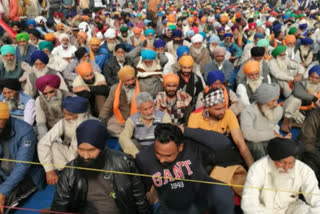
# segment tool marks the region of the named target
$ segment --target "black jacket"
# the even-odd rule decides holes
[[[79,212],[86,205],[88,188],[87,180],[80,171],[79,169],[69,168],[65,168],[60,175],[54,199],[51,208],[52,211],[67,212]],[[114,190],[116,194],[116,203],[121,213],[122,214],[144,214],[150,213],[146,198],[144,186],[140,177],[138,176],[127,175],[108,173],[103,172],[105,179],[108,179],[112,182]],[[127,172],[132,173],[136,173],[138,172],[132,157],[120,152],[107,149],[104,151],[103,158],[105,162],[104,170]],[[69,166],[78,166],[76,158],[67,165]]]

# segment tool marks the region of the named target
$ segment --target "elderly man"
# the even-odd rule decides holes
[[[248,167],[254,162],[253,158],[242,135],[242,133],[239,124],[235,115],[231,110],[226,108],[224,93],[223,88],[211,88],[204,96],[204,108],[199,109],[193,112],[190,116],[188,122],[188,127],[193,128],[197,128],[214,131],[218,132],[227,136],[230,136],[237,147],[239,151],[241,156],[245,162]],[[234,158],[241,162],[241,159],[236,149],[229,158]]]
[[[104,43],[101,47],[106,48],[108,52],[108,59],[113,56],[115,49],[116,45],[121,43],[118,41],[116,37],[116,33],[115,29],[109,28],[104,34],[105,39],[106,39]]]
[[[213,50],[213,54],[214,58],[206,64],[205,63],[203,75],[205,81],[207,81],[207,77],[209,72],[213,70],[218,70],[223,72],[225,77],[225,79],[228,83],[231,78],[234,68],[232,63],[228,60],[227,61],[225,57],[227,52],[226,53],[226,48],[218,46]]]
[[[0,213],[8,213],[8,210],[2,206],[15,207],[24,199],[28,197],[39,188],[43,185],[43,172],[40,166],[23,163],[16,163],[2,160],[0,166]],[[0,102],[0,143],[2,152],[0,157],[4,159],[14,159],[27,162],[36,161],[36,148],[37,140],[34,132],[31,126],[23,121],[10,116],[9,112],[9,108],[6,103]]]
[[[94,37],[92,37],[89,41],[89,50],[88,48],[89,55],[91,60],[95,61],[98,66],[99,66],[102,71],[105,63],[110,57],[108,50],[106,48],[100,47],[101,42],[98,38]]]
[[[266,149],[268,144],[270,140],[276,137],[283,137],[279,133],[279,128],[278,123],[282,117],[283,111],[282,107],[278,105],[278,101],[280,94],[280,88],[276,83],[271,84],[267,84],[263,83],[256,89],[255,94],[255,98],[256,102],[248,106],[241,112],[240,119],[241,128],[243,132],[243,135],[246,140],[248,145],[255,160],[257,160],[266,155]],[[285,136],[289,138],[291,137],[291,132]]]
[[[300,40],[301,42],[297,52],[297,56],[299,56],[297,62],[301,64],[304,68],[308,68],[308,66],[312,63],[313,59],[313,52],[312,48],[313,40],[309,38],[303,38]]]
[[[61,84],[60,85],[61,89],[68,91],[68,88],[62,77],[58,72],[47,67],[48,61],[49,63],[49,58],[47,54],[42,51],[36,51],[31,55],[33,67],[32,68],[32,72],[27,75],[26,81],[25,90],[24,88],[25,93],[35,98],[38,94],[37,89],[35,86],[36,80],[40,77],[45,75],[46,74],[54,74],[58,75],[61,80]]]
[[[271,82],[270,71],[269,63],[268,62],[265,58],[268,56],[267,53],[266,47],[262,47],[256,46],[251,48],[251,59],[250,57],[249,61],[255,61],[259,63],[260,75],[263,79],[269,83]],[[243,69],[246,63],[245,61],[241,66],[239,71],[238,71],[236,79],[237,83],[238,84],[243,83],[241,84],[245,84],[247,80],[246,76]],[[258,40],[261,41],[263,40]]]
[[[58,176],[55,170],[62,170],[66,164],[76,158],[77,154],[77,145],[75,133],[77,127],[84,121],[90,118],[88,111],[89,104],[87,99],[80,97],[67,97],[62,100],[62,105],[64,117],[60,120],[42,137],[37,146],[39,160],[45,170],[46,174],[46,180],[49,185],[55,185],[58,181]]]
[[[23,120],[32,126],[34,124],[35,116],[35,101],[29,96],[24,93],[23,93],[20,82],[16,79],[5,79],[1,81],[0,82],[0,87],[2,91],[2,93],[0,96],[0,102],[4,102],[8,104],[10,111],[10,115],[13,117]]]
[[[157,110],[167,112],[170,116],[173,123],[179,125],[186,124],[188,119],[189,115],[193,109],[191,105],[192,97],[187,93],[181,90],[178,90],[179,84],[179,76],[175,74],[170,73],[163,76],[163,83],[164,91],[159,92],[155,100]]]
[[[40,32],[38,30],[34,29],[28,29],[27,31],[29,35],[29,44],[33,45],[34,47],[38,47],[39,43],[41,42],[40,37]]]
[[[137,77],[139,81],[141,87],[141,91],[146,91],[150,93],[153,97],[156,97],[157,93],[162,90],[162,85],[161,78],[163,73],[162,71],[162,67],[160,64],[161,61],[157,57],[157,55],[155,51],[145,49],[141,51],[141,56],[138,63],[136,67],[137,71]]]
[[[54,55],[53,56],[52,51],[54,47],[53,43],[48,41],[41,41],[39,44],[39,50],[44,52],[48,55],[49,59],[49,61],[47,65],[48,68],[61,72],[63,72],[66,68],[68,65],[68,61],[66,60],[62,57],[58,55]]]
[[[284,46],[277,46],[272,52],[273,59],[269,61],[270,72],[272,76],[278,83],[281,89],[283,90],[283,94],[286,98],[289,97],[292,91],[292,84],[301,81],[305,71],[304,67],[299,64],[298,63],[291,60],[286,57],[286,47]]]
[[[36,47],[30,44],[28,44],[29,38],[29,37],[28,33],[22,32],[24,33],[17,34],[16,39],[18,43],[18,45],[16,49],[16,55],[17,61],[21,62],[25,62],[29,64],[31,64],[31,56],[34,51],[36,51]]]
[[[105,172],[97,172],[85,170],[80,172],[76,167],[92,168],[107,171],[118,171],[126,173],[136,173],[138,172],[133,159],[130,155],[113,151],[106,148],[106,141],[108,137],[108,133],[104,125],[100,122],[96,120],[85,120],[76,130],[76,138],[78,147],[77,152],[78,154],[75,160],[67,164],[72,167],[64,169],[60,175],[54,199],[51,208],[52,211],[62,212],[85,213],[138,213],[149,214],[148,205],[143,184],[140,176],[130,176],[123,174],[113,174],[110,176],[106,176]]]
[[[62,101],[65,97],[70,96],[75,96],[72,93],[59,89],[61,80],[58,75],[52,74],[47,74],[37,79],[35,84],[37,89],[41,92],[39,96],[36,100],[35,107],[36,105],[36,117],[37,127],[39,135],[38,138],[41,139],[59,120],[63,118]]]
[[[226,87],[224,83],[225,81],[224,75],[221,71],[217,70],[213,70],[208,73],[208,75],[206,83],[206,88],[200,93],[199,93],[196,104],[196,109],[205,107],[204,106],[204,104],[203,100],[204,94],[208,92],[211,88],[217,89],[218,88],[222,88],[224,93],[226,108],[230,108],[230,109],[234,114],[238,116],[243,108],[243,104],[236,93],[231,90],[227,87]]]
[[[117,74],[120,69],[121,68],[127,64],[126,58],[127,50],[123,44],[119,44],[115,46],[115,52],[114,56],[111,57],[106,64],[105,64],[103,73],[107,83],[110,86],[117,84],[119,81],[118,76]]]
[[[297,52],[298,52],[297,48],[296,47],[296,37],[293,35],[288,35],[286,36],[284,41],[285,41],[287,57],[292,60],[297,61],[298,61],[300,57]]]
[[[250,60],[245,63],[243,67],[243,71],[246,77],[246,81],[247,82],[238,84],[236,91],[237,95],[239,96],[241,100],[244,105],[249,105],[254,102],[255,102],[255,98],[254,94],[257,88],[263,83],[268,83],[268,79],[260,75],[260,63],[254,60]]]
[[[155,33],[154,29],[146,29],[144,32],[145,38],[146,38],[142,43],[142,47],[148,49],[153,50],[154,48],[154,46],[153,46],[155,38],[154,37]]]
[[[76,47],[70,44],[69,36],[65,33],[62,33],[59,37],[59,39],[60,45],[54,48],[52,52],[52,55],[57,56],[63,57],[62,58],[70,63],[70,62],[74,57],[74,52],[77,50]]]
[[[23,72],[22,68],[21,67],[21,62],[16,60],[16,49],[11,45],[3,45],[0,50],[2,58],[0,61],[0,80],[8,78],[19,78],[22,76]]]
[[[110,88],[107,84],[103,75],[93,70],[92,65],[88,62],[82,62],[77,66],[76,70],[79,75],[76,77],[73,83],[73,92],[78,95],[86,98],[89,99],[91,104],[92,108],[93,115],[98,115],[105,101],[105,100],[109,93],[109,88]]]
[[[118,71],[118,77],[120,81],[118,84],[112,86],[108,97],[98,117],[103,121],[104,121],[107,126],[110,133],[114,136],[118,137],[124,127],[125,120],[130,116],[137,112],[137,107],[135,98],[138,93],[140,93],[140,86],[138,81],[135,75],[135,71],[133,67],[129,66],[125,66]],[[111,116],[113,112],[113,116]]]
[[[171,68],[172,66],[176,61],[175,57],[170,53],[168,52],[166,52],[165,48],[166,44],[164,40],[158,39],[157,38],[154,42],[154,49],[157,54],[157,57],[162,61],[167,63],[161,63],[161,64],[163,67],[163,72],[164,74],[169,73],[171,73]]]
[[[192,107],[194,109],[198,95],[204,89],[202,79],[202,77],[192,71],[194,64],[193,58],[191,56],[187,55],[188,56],[182,56],[179,61],[179,64],[181,69],[182,70],[178,71],[179,81],[178,89],[183,91],[187,93],[192,97],[192,101],[190,104]]]
[[[280,138],[274,138],[269,144],[267,149],[269,155],[254,163],[249,170],[245,186],[256,188],[244,188],[242,196],[241,205],[244,214],[270,213],[285,214],[295,214],[320,213],[320,202],[318,182],[312,169],[296,158],[299,152],[299,146],[293,140]],[[299,199],[299,194],[303,195],[304,200]],[[273,192],[269,190],[273,188]]]
[[[133,47],[142,46],[142,44],[145,40],[146,38],[140,33],[142,33],[142,29],[137,27],[134,27],[133,29],[133,33],[134,35],[129,38],[128,44],[135,46]]]
[[[135,157],[138,152],[148,146],[154,144],[155,137],[154,136],[154,131],[156,126],[161,123],[171,123],[170,116],[166,113],[155,109],[154,100],[148,92],[141,92],[136,96],[136,100],[138,112],[127,119],[125,123],[125,126],[121,133],[119,137],[119,142],[123,151]]]
[[[192,44],[190,48],[190,54],[194,60],[195,62],[195,66],[197,66],[197,70],[201,71],[202,74],[204,70],[204,66],[210,61],[210,54],[208,50],[204,44],[203,43],[203,36],[199,34],[195,34],[191,39]]]
[[[229,51],[231,55],[229,59],[232,63],[233,63],[242,56],[242,50],[236,43],[232,42],[233,35],[230,33],[224,33],[223,38],[224,39],[222,43],[219,44],[220,46],[225,47],[227,51]]]
[[[303,122],[305,118],[304,114],[301,113],[301,111],[307,111],[312,109],[312,108],[320,106],[319,100],[320,96],[320,65],[314,65],[309,71],[308,80],[295,83],[292,93],[285,101],[283,106],[284,110],[284,119],[281,126],[281,130],[285,132],[290,132],[291,127],[300,127]]]

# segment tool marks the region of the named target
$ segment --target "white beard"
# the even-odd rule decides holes
[[[27,54],[27,47],[29,46],[19,46],[20,54],[22,56],[26,56]]]
[[[149,39],[146,40],[147,43],[147,47],[152,48],[154,43],[154,39],[149,40]]]
[[[284,60],[277,58],[276,60],[280,70],[283,71],[284,71],[288,73],[288,71],[287,67],[288,67],[286,63],[285,64]]]
[[[125,56],[116,56],[116,58],[119,63],[123,63],[125,60]]]
[[[115,48],[116,44],[116,42],[112,43],[107,43],[107,47],[110,52],[113,52]]]
[[[295,53],[294,54],[295,48],[293,47],[287,47],[287,53],[289,58],[292,59],[292,57],[293,57]]]
[[[306,84],[306,89],[311,93],[314,95],[315,95],[319,92],[320,86],[320,84],[315,84],[310,81],[307,81]]]
[[[56,114],[61,112],[62,108],[62,94],[58,92],[57,96],[51,97],[49,100],[45,98],[46,103],[47,101],[47,105],[48,107],[50,112],[52,112]]]
[[[16,57],[14,60],[10,61],[3,60],[5,70],[7,71],[5,72],[10,72],[15,70],[16,68]]]
[[[134,39],[135,44],[139,45],[140,41],[140,36],[138,39],[135,37],[133,37]]]
[[[264,103],[261,107],[261,110],[263,114],[267,120],[272,121],[274,118],[274,111],[276,110],[269,107],[265,104]]]
[[[17,109],[18,105],[18,99],[12,98],[14,99],[9,98],[11,99],[5,99],[4,102],[7,103],[10,111]]]
[[[300,52],[301,50],[301,56],[303,57],[307,57],[309,53],[309,46],[307,49],[305,46],[301,45]]]
[[[194,52],[198,55],[200,55],[202,51],[202,46],[198,48],[193,47]]]
[[[130,104],[135,94],[135,90],[137,89],[134,88],[130,89],[132,88],[128,88],[124,85],[123,84],[123,88],[126,94],[127,99],[128,103],[129,104]]]
[[[75,134],[76,128],[84,121],[88,119],[88,114],[86,113],[80,113],[82,114],[78,114],[78,118],[74,120],[64,120],[64,133],[67,138],[72,139]]]
[[[260,86],[262,82],[262,78],[260,76],[259,79],[255,80],[252,80],[248,78],[248,84],[252,91],[254,93],[259,86]]]
[[[35,74],[38,78],[46,74],[47,74],[48,70],[48,67],[46,67],[42,70],[36,69],[34,65],[33,68]]]

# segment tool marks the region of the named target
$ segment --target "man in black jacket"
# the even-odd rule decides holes
[[[75,212],[95,214],[105,213],[124,214],[145,214],[149,213],[144,187],[140,177],[99,171],[83,170],[72,168],[65,168],[60,175],[55,196],[52,205],[51,211],[70,212]],[[132,173],[138,173],[132,157],[119,152],[109,150],[105,148],[106,140],[108,136],[107,130],[102,123],[96,120],[88,120],[79,125],[76,131],[76,135],[78,143],[78,157],[67,165],[69,166],[91,168],[95,168],[100,170],[125,172]]]
[[[209,177],[207,170],[212,170],[212,164],[218,163],[222,159],[217,156],[219,152],[222,158],[225,150],[226,152],[231,145],[229,139],[216,132],[197,129],[184,128],[184,135],[178,126],[170,124],[159,124],[155,130],[155,144],[141,151],[136,155],[136,161],[143,174],[147,174],[152,175],[152,178],[146,178],[145,183],[149,192],[152,185],[157,191],[160,203],[160,209],[159,214],[198,214],[208,212],[218,214],[234,214],[234,209],[233,194],[231,188],[225,186],[204,184],[174,179],[188,179],[206,181],[216,181]]]

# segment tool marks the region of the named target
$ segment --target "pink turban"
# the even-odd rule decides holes
[[[61,81],[58,75],[54,74],[48,74],[41,77],[36,80],[36,87],[39,91],[43,92],[46,87],[49,86],[53,88],[58,89],[60,87],[60,83]]]

